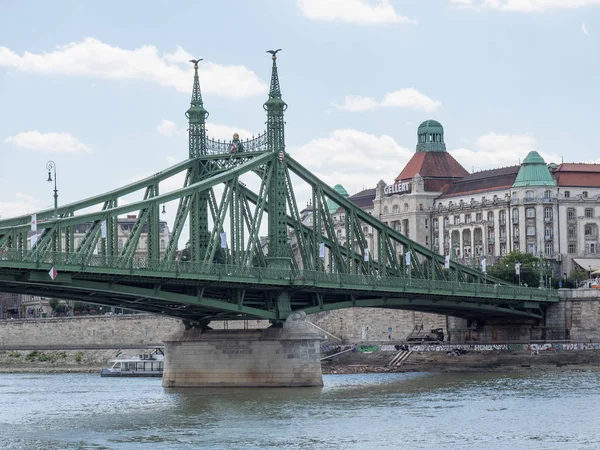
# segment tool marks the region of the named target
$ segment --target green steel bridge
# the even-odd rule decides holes
[[[273,51],[270,90],[266,103],[267,132],[250,140],[215,141],[206,136],[207,111],[203,103],[198,74],[198,61],[194,61],[194,76],[190,109],[185,113],[189,121],[189,158],[149,177],[104,194],[62,206],[51,209],[0,221],[0,291],[28,294],[95,303],[181,318],[190,326],[205,326],[212,320],[269,319],[278,324],[294,311],[303,309],[307,314],[356,306],[414,310],[474,318],[541,318],[547,304],[559,301],[555,291],[518,287],[452,261],[447,268],[444,257],[410,240],[362,210],[312,174],[285,151],[284,112],[288,106],[282,99],[276,63],[277,53]],[[160,208],[168,202],[178,204],[169,242],[161,238]],[[312,191],[310,224],[297,206],[294,190],[303,185]],[[178,175],[183,180],[179,189],[161,193],[162,182]],[[131,213],[135,219],[124,240],[118,219]],[[190,234],[184,252],[177,248],[185,228]],[[340,206],[334,217],[329,213],[328,200]],[[123,197],[136,195],[137,201],[123,201]],[[373,241],[368,240],[367,231],[373,233]]]

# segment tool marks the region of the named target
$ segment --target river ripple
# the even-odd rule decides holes
[[[600,420],[597,413],[600,402],[600,374],[593,372],[530,373],[514,374],[389,374],[325,375],[323,388],[266,389],[162,389],[160,379],[124,379],[102,378],[94,374],[0,374],[0,448],[15,449],[271,449],[440,449],[600,449]]]

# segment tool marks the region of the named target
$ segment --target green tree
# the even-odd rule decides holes
[[[226,260],[226,253],[224,252],[229,252],[229,250],[218,247],[215,252],[214,258],[213,259],[213,263],[218,264],[225,264]],[[185,246],[181,253],[181,261],[190,261],[191,257],[190,242],[188,241]],[[227,257],[231,260],[230,256]]]
[[[49,301],[49,305],[52,310],[52,311],[56,311],[57,307],[60,305],[60,301],[59,300],[55,298],[51,298]]]
[[[577,288],[584,281],[588,280],[589,276],[588,272],[580,268],[573,268],[569,273],[566,281],[562,287]]]
[[[519,284],[519,277],[516,273],[515,266],[517,263],[521,263],[520,270],[520,280],[522,285],[526,285],[530,287],[539,287],[539,270],[535,265],[540,263],[540,259],[529,253],[522,253],[514,251],[501,258],[498,264],[490,267],[487,271],[489,275],[515,284]]]

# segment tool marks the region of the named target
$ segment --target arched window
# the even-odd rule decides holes
[[[163,239],[161,239],[160,244],[160,248],[163,249],[165,248],[165,240]]]
[[[406,213],[409,209],[409,207],[408,203],[405,203],[404,206],[404,210]]]
[[[124,240],[120,239],[119,238],[118,245],[119,250],[122,250],[123,248],[123,241]]]
[[[387,215],[389,212],[389,210],[387,206],[385,206],[383,210],[383,214]]]
[[[393,213],[395,214],[399,213],[399,205],[395,204],[397,205],[393,205]]]

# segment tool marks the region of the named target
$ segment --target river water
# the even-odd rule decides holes
[[[590,372],[518,373],[516,374],[419,374],[325,375],[323,388],[267,389],[162,389],[160,379],[127,379],[101,378],[96,374],[0,374],[0,448],[5,449],[300,449],[594,449],[600,448],[600,373]]]

